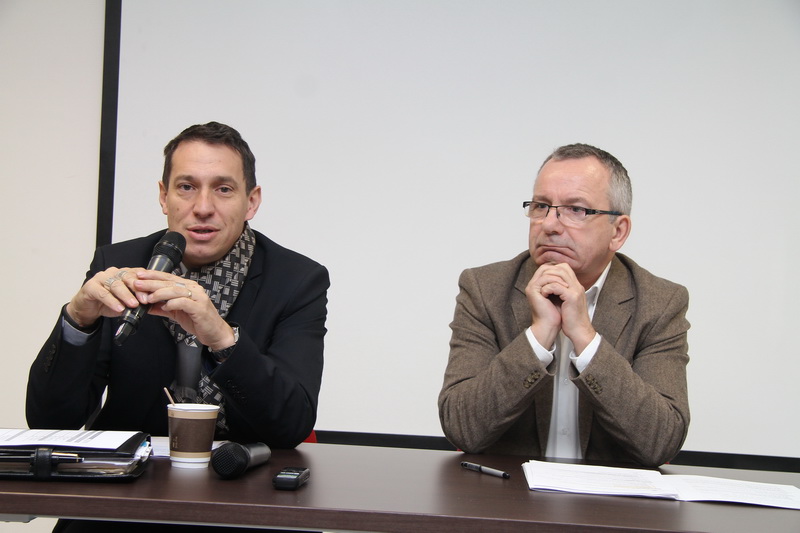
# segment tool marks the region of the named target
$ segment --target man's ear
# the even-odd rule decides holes
[[[248,210],[246,216],[246,221],[252,220],[259,208],[262,199],[261,190],[261,186],[255,186],[248,196]]]
[[[627,215],[618,215],[613,223],[614,231],[609,247],[612,252],[616,252],[621,249],[630,234],[631,228],[631,218]]]
[[[166,187],[164,185],[163,181],[158,181],[159,191],[159,202],[162,208],[162,212],[164,215],[168,215],[166,199],[167,193]]]

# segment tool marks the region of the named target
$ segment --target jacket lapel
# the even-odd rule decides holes
[[[615,346],[631,316],[631,311],[635,294],[625,267],[615,255],[612,260],[610,270],[599,296],[592,322],[595,329],[603,338],[607,342]],[[588,446],[593,418],[593,408],[587,397],[581,393],[579,397],[579,431],[581,442],[581,447],[584,457]]]
[[[624,328],[630,319],[635,295],[626,269],[616,255],[612,260],[610,270],[598,300],[593,320],[593,325],[603,338],[612,345],[616,344]]]

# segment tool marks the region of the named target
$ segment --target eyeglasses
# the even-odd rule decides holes
[[[523,204],[526,216],[535,221],[543,221],[547,216],[551,208],[556,209],[556,214],[563,225],[579,226],[586,221],[588,216],[602,214],[618,216],[623,214],[618,211],[609,211],[586,208],[578,206],[564,205],[555,206],[540,202],[525,201]]]

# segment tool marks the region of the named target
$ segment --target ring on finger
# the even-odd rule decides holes
[[[187,298],[192,299],[192,291],[188,289],[187,289],[189,292],[188,296],[187,297]]]
[[[115,283],[121,280],[115,276],[108,278],[102,283],[106,286],[106,288],[110,290],[114,283]]]

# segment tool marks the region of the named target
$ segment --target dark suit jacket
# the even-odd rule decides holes
[[[326,269],[314,261],[280,246],[256,231],[256,249],[243,288],[225,320],[240,327],[240,338],[229,358],[210,374],[225,395],[227,420],[230,430],[228,438],[242,442],[264,442],[273,447],[294,447],[310,434],[315,422],[323,365],[323,345],[329,277]],[[95,429],[140,430],[155,435],[167,435],[166,395],[163,389],[175,379],[176,345],[160,317],[147,315],[136,332],[120,348],[111,341],[118,320],[103,318],[101,327],[84,346],[74,346],[63,341],[61,317],[32,365],[29,376],[26,411],[30,428],[79,428],[88,422]],[[124,267],[146,266],[163,231],[146,237],[102,247],[96,251],[87,278],[111,266]],[[107,399],[92,421],[106,389]]]
[[[663,464],[678,452],[688,431],[689,413],[685,367],[688,361],[687,322],[688,293],[684,287],[654,276],[622,254],[616,254],[594,311],[593,325],[602,337],[599,349],[587,368],[579,375],[571,364],[571,378],[579,390],[579,424],[581,445],[585,459],[620,462],[632,462],[649,466]],[[532,316],[524,291],[537,266],[526,251],[514,259],[464,271],[459,280],[460,289],[453,322],[450,355],[438,404],[443,431],[452,443],[465,451],[517,454],[536,457],[544,455],[548,437],[553,395],[553,378],[557,361],[545,368],[533,351],[524,331],[531,326]]]

